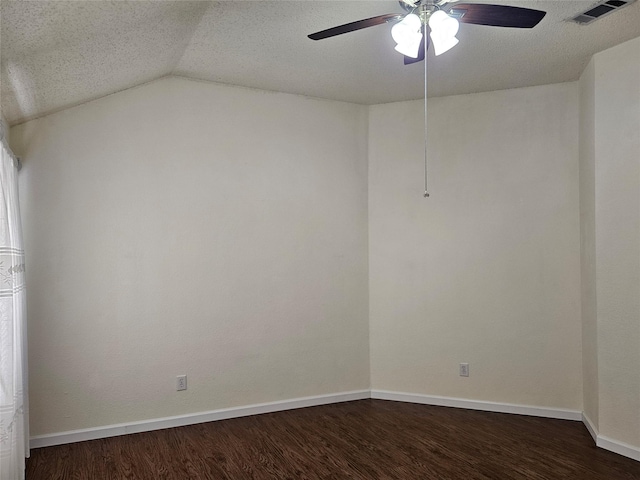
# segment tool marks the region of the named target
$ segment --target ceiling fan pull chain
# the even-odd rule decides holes
[[[424,179],[425,185],[424,198],[428,198],[430,196],[428,192],[428,182],[427,159],[427,58],[428,60],[427,49],[428,45],[427,40],[427,28],[426,28],[423,36],[424,44],[424,89]]]

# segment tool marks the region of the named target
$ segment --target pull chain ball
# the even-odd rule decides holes
[[[430,197],[429,193],[426,191],[425,191],[423,196],[425,197],[423,198],[427,198]]]

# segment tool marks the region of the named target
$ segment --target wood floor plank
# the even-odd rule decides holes
[[[577,422],[376,400],[362,400],[221,421],[32,450],[27,466],[27,480],[254,480],[277,479],[314,480],[348,479],[369,480],[426,480],[547,480],[564,479],[587,480],[640,480],[640,463],[596,447],[583,423]]]

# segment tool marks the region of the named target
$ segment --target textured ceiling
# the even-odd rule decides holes
[[[325,28],[381,14],[403,12],[396,1],[268,1],[220,1],[68,1],[0,0],[1,101],[3,114],[11,125],[171,74],[230,84],[365,104],[383,103],[423,98],[423,63],[404,66],[402,56],[394,51],[387,24],[320,41],[309,40],[305,35]],[[565,20],[595,4],[590,0],[491,0],[465,2],[492,3],[547,10],[547,17],[532,31],[461,24],[458,46],[440,57],[428,56],[429,96],[459,94],[577,80],[592,54],[640,35],[640,1],[584,27]]]

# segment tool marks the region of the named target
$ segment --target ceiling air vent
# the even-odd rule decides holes
[[[588,10],[570,19],[572,21],[579,24],[588,24],[604,16],[636,1],[637,0],[605,0],[593,6]]]

